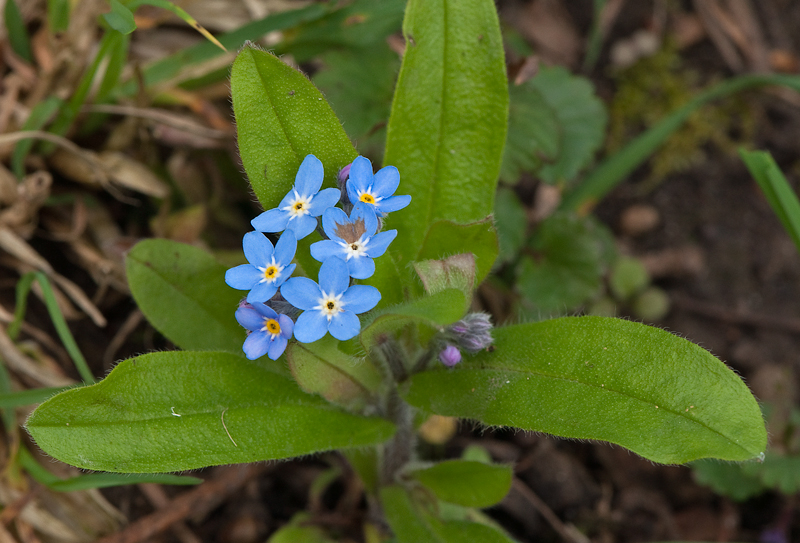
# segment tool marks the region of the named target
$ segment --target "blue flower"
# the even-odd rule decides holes
[[[351,203],[355,205],[360,201],[374,206],[377,216],[381,217],[385,214],[404,208],[410,203],[412,197],[407,195],[393,196],[399,185],[400,177],[397,168],[393,166],[386,166],[373,175],[371,162],[363,156],[359,156],[353,162],[349,171],[349,179],[347,183],[347,195]]]
[[[296,266],[291,263],[297,247],[297,240],[292,232],[287,231],[280,238],[275,247],[263,234],[256,232],[248,232],[243,239],[243,245],[244,253],[249,263],[237,266],[226,271],[225,280],[227,284],[233,288],[241,290],[250,290],[246,298],[249,303],[267,301],[274,296],[278,289],[292,273]]]
[[[323,214],[322,223],[325,233],[330,239],[317,242],[310,246],[311,256],[322,263],[332,257],[339,257],[347,263],[350,276],[357,279],[365,279],[373,275],[375,268],[373,259],[383,255],[389,244],[397,235],[396,229],[376,234],[378,223],[375,213],[367,203],[359,202],[353,209],[349,218],[340,208],[329,208]]]
[[[330,188],[320,191],[324,176],[324,170],[321,161],[312,155],[306,156],[298,170],[292,190],[287,194],[276,208],[265,211],[250,222],[255,230],[262,232],[280,232],[284,230],[292,230],[298,240],[305,237],[315,230],[317,224],[316,217],[320,216],[328,208],[333,206],[339,201],[340,191],[335,188]]]
[[[372,286],[362,285],[349,286],[350,278],[347,265],[344,260],[334,257],[324,261],[319,272],[319,285],[309,278],[297,277],[289,279],[281,288],[282,296],[293,305],[304,312],[299,316],[295,325],[295,338],[302,343],[311,343],[321,338],[328,332],[337,339],[346,340],[356,336],[360,330],[360,322],[356,314],[365,312],[373,308],[381,298],[379,291]]]
[[[243,305],[236,310],[235,316],[239,324],[250,331],[243,345],[243,350],[249,360],[254,360],[266,354],[274,361],[285,351],[288,341],[292,335],[294,324],[288,316],[276,313],[273,309],[260,302],[255,303]]]

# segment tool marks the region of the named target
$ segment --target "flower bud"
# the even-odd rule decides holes
[[[461,353],[457,347],[453,345],[448,344],[439,354],[439,359],[445,366],[452,367],[459,363],[461,360]]]
[[[337,179],[340,192],[340,199],[345,213],[349,215],[353,206],[349,199],[347,191],[347,182],[352,163],[343,167],[338,173]]]
[[[469,313],[461,320],[455,323],[449,327],[450,335],[461,348],[473,353],[483,350],[492,345],[493,339],[491,335],[492,323],[489,315],[485,313]]]

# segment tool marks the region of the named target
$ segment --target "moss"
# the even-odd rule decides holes
[[[617,91],[610,108],[610,123],[607,150],[610,154],[617,151],[637,135],[687,103],[705,88],[700,83],[700,75],[693,69],[686,67],[675,44],[668,39],[659,51],[614,75]],[[651,170],[644,187],[648,189],[669,175],[687,170],[706,159],[705,148],[710,144],[727,153],[734,153],[737,147],[753,139],[756,114],[744,95],[736,96],[707,105],[694,112],[683,126],[655,153],[650,162]],[[705,84],[711,86],[714,80]]]

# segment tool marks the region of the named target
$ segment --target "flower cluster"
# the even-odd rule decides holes
[[[467,314],[464,318],[448,327],[444,334],[445,342],[443,347],[439,354],[439,359],[441,363],[449,367],[453,367],[461,361],[461,349],[465,350],[470,353],[476,353],[485,349],[491,349],[493,342],[491,331],[493,327],[490,316],[485,313],[476,312]]]
[[[311,343],[328,333],[340,340],[350,339],[360,332],[360,322],[357,315],[374,308],[382,296],[373,286],[352,284],[353,279],[361,280],[371,277],[375,270],[374,258],[382,256],[397,234],[396,230],[381,232],[382,219],[390,212],[405,208],[412,197],[393,195],[399,185],[399,172],[394,166],[386,166],[373,175],[371,162],[361,155],[339,173],[340,188],[321,189],[324,173],[322,162],[313,155],[307,155],[298,170],[293,187],[276,208],[265,211],[250,222],[255,230],[244,235],[243,248],[248,263],[227,270],[225,280],[228,285],[236,289],[250,291],[236,312],[236,319],[249,332],[242,348],[249,359],[256,359],[266,354],[274,361],[283,353],[292,335],[300,342]],[[310,245],[311,256],[321,263],[319,282],[303,277],[290,277],[296,268],[292,261],[297,250],[297,241],[320,229],[324,239]],[[282,233],[275,246],[263,233]],[[333,207],[340,202],[343,209]]]

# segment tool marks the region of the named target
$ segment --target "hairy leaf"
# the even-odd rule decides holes
[[[304,393],[272,363],[262,365],[228,353],[171,351],[143,355],[120,363],[102,383],[64,392],[43,403],[28,419],[26,427],[39,446],[55,458],[81,468],[114,472],[167,472],[199,468],[204,466],[285,458],[331,449],[381,443],[393,434],[393,424],[381,419],[354,416],[339,410],[320,398]]]
[[[412,405],[437,414],[470,418],[489,425],[512,426],[566,437],[601,440],[619,444],[657,463],[677,464],[708,457],[730,460],[746,460],[762,453],[766,445],[766,432],[759,407],[744,383],[728,367],[699,346],[659,329],[618,319],[599,317],[570,317],[495,329],[495,349],[466,359],[455,370],[437,369],[413,375],[405,397]]]

